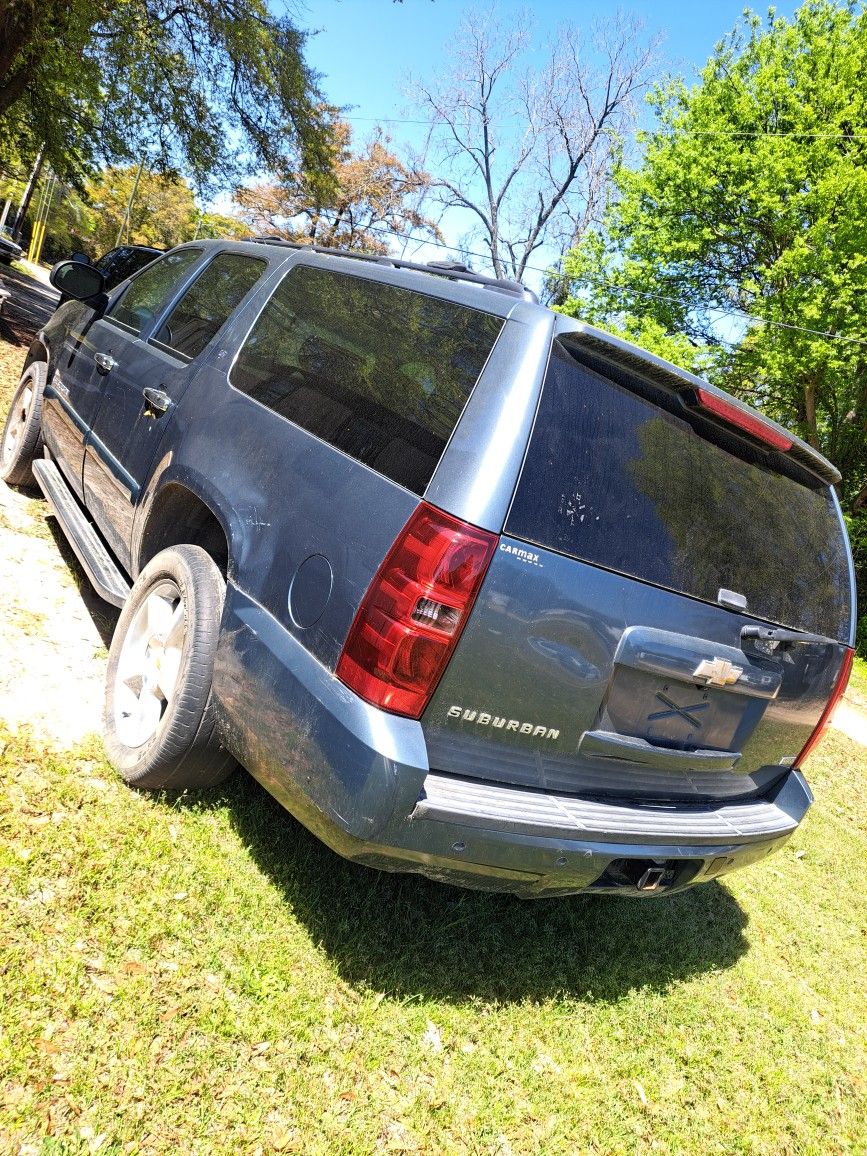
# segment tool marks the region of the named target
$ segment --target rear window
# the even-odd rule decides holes
[[[110,289],[160,256],[160,251],[131,247],[125,247],[113,250],[101,258],[97,263],[97,267],[103,272],[106,288]]]
[[[503,319],[447,301],[379,282],[302,265],[292,270],[276,290],[244,344],[231,373],[231,384],[282,416],[414,492],[423,493],[501,329]]]
[[[746,446],[736,454],[702,435],[685,419],[580,363],[562,342],[555,342],[531,442],[506,527],[509,534],[569,556],[715,603],[721,587],[745,595],[751,616],[847,641],[850,621],[850,594],[847,552],[836,510],[827,487],[812,488],[774,470],[763,452]]]

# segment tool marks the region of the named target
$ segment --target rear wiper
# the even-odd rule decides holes
[[[761,641],[791,644],[810,644],[839,645],[836,640],[821,635],[778,628],[772,628],[760,626],[747,625],[742,628],[740,636],[742,640],[753,639]]]

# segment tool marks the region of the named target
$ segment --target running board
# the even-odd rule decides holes
[[[51,506],[73,550],[98,594],[106,601],[118,607],[123,606],[129,593],[130,585],[113,559],[71,491],[54,462],[48,459],[37,459],[32,464],[32,471],[40,488]]]

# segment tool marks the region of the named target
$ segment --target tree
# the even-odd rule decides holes
[[[235,198],[245,220],[255,230],[310,244],[380,253],[389,252],[389,234],[407,238],[419,233],[438,238],[438,229],[422,212],[422,202],[430,183],[430,177],[419,169],[405,166],[389,148],[390,140],[378,129],[360,152],[351,151],[351,128],[344,122],[337,123],[334,134],[333,185],[326,189],[304,169],[284,172],[278,183],[237,189]]]
[[[852,4],[841,7],[824,0],[810,0],[790,22],[772,17],[766,27],[750,15],[719,45],[693,90],[676,81],[653,94],[661,126],[648,137],[644,162],[636,171],[620,170],[616,178],[617,196],[602,232],[587,238],[567,260],[564,273],[577,294],[566,310],[614,322],[631,331],[650,318],[669,335],[679,334],[715,353],[727,384],[781,419],[834,460],[844,475],[844,492],[859,497],[867,472],[867,337],[867,300],[863,292],[864,255],[867,239],[867,17]],[[735,310],[747,315],[736,333],[724,341],[718,313]],[[771,323],[748,325],[750,313]]]
[[[199,184],[209,177],[236,176],[245,161],[248,169],[284,165],[298,152],[305,169],[328,180],[330,109],[323,103],[316,80],[302,58],[305,36],[287,16],[274,16],[260,0],[0,0],[0,148],[14,144],[32,156],[45,141],[47,158],[58,175],[80,179],[92,158],[138,160],[147,154],[151,166],[166,171],[183,166]]]
[[[186,181],[143,170],[139,176],[137,166],[121,168],[107,168],[95,179],[87,183],[86,192],[91,214],[90,231],[90,246],[97,256],[114,247],[120,233],[122,242],[168,248],[193,238],[199,214],[192,191]],[[130,198],[135,186],[135,195],[130,206]],[[128,204],[130,208],[128,221],[126,213]]]
[[[618,17],[606,22],[606,30],[596,30],[585,42],[575,25],[560,26],[541,67],[528,68],[522,61],[530,46],[527,25],[504,26],[492,10],[469,13],[456,33],[452,72],[434,84],[413,83],[413,91],[420,106],[433,118],[427,148],[435,174],[432,185],[447,208],[460,208],[472,214],[495,274],[521,279],[534,254],[548,242],[562,248],[581,236],[600,211],[607,178],[632,114],[634,99],[647,85],[654,47],[640,43],[638,25]]]
[[[715,50],[694,88],[676,80],[658,88],[652,97],[660,124],[646,139],[643,163],[635,170],[620,168],[615,177],[616,195],[603,227],[584,239],[563,264],[570,297],[563,310],[642,339],[676,339],[688,360],[705,357],[720,383],[767,411],[833,460],[843,475],[841,493],[853,514],[867,510],[867,296],[863,291],[867,244],[867,14],[856,4],[808,0],[789,22],[771,14],[765,24],[748,13]],[[867,552],[859,563],[867,579]]]
[[[237,218],[198,209],[190,186],[180,179],[146,171],[138,172],[138,166],[107,168],[87,182],[83,194],[65,184],[56,185],[50,204],[42,259],[52,261],[68,258],[71,252],[83,250],[95,259],[116,246],[119,232],[123,242],[167,248],[195,238],[249,236],[249,229]],[[37,193],[37,204],[44,190],[44,182]],[[0,196],[4,184],[0,180]]]

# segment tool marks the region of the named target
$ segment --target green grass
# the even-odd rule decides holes
[[[369,871],[335,858],[245,775],[195,798],[152,797],[128,791],[104,763],[98,745],[61,755],[8,733],[1,738],[0,975],[0,1152],[20,1153],[488,1153],[864,1153],[867,1112],[867,1028],[864,750],[832,735],[809,766],[818,801],[807,823],[784,851],[761,866],[667,900],[642,902],[585,898],[527,903]]]
[[[867,660],[856,656],[853,662],[853,667],[847,691],[847,697],[867,708]]]

